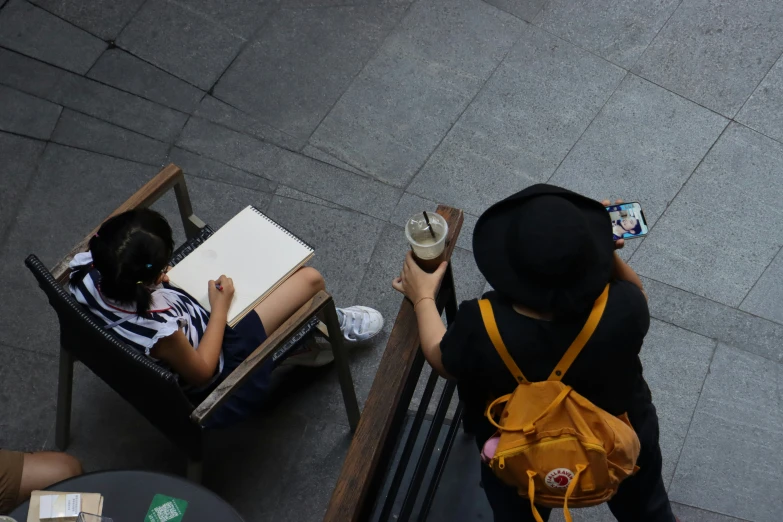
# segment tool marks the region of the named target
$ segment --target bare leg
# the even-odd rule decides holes
[[[64,453],[52,452],[39,452],[24,455],[24,461],[18,501],[20,503],[28,499],[32,491],[44,489],[58,482],[82,474],[81,464],[76,458]]]
[[[304,267],[296,272],[256,307],[255,311],[260,318],[268,335],[276,330],[297,310],[321,290],[325,289],[324,277],[315,269],[311,267]]]

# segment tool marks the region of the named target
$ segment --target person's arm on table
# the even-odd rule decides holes
[[[410,252],[408,252],[403,267],[401,275],[392,282],[393,288],[402,293],[413,303],[418,325],[421,347],[426,360],[436,372],[445,378],[453,379],[445,369],[442,363],[440,344],[446,331],[435,301],[436,293],[447,268],[447,263],[443,262],[437,270],[431,274],[424,271],[417,265]]]

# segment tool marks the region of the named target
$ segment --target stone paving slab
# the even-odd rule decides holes
[[[309,422],[289,472],[283,482],[284,495],[279,496],[278,505],[267,519],[284,522],[321,521],[331,497],[333,486],[339,475],[342,463],[351,441],[350,429],[343,424]]]
[[[159,167],[163,165],[169,148],[168,144],[74,111],[65,109],[57,124],[51,137],[52,142],[100,153],[119,158],[126,159]]]
[[[550,180],[554,184],[568,188],[598,200],[622,198],[626,201],[639,201],[643,209],[649,225],[654,226],[728,123],[727,119],[634,75],[628,75],[564,160]]]
[[[318,439],[319,430],[310,428],[310,419],[283,411],[278,411],[271,415],[254,417],[238,426],[208,434],[207,441],[208,457],[204,464],[204,484],[232,505],[248,521],[276,520],[273,516],[280,500],[287,494],[284,481],[285,471],[290,469],[303,458],[302,448],[324,446]],[[275,447],[280,451],[269,451]]]
[[[210,95],[206,94],[193,114],[209,121],[252,136],[259,139],[290,150],[298,151],[305,145],[306,139],[298,138],[274,128],[252,116]]]
[[[741,304],[740,309],[779,323],[783,323],[783,309],[780,305],[783,300],[783,254],[781,250],[770,264]]]
[[[460,207],[478,216],[493,203],[529,185],[549,179],[625,75],[623,70],[536,28],[526,26],[519,40],[410,185],[409,191],[424,197]]]
[[[779,194],[783,187],[779,173],[783,158],[783,145],[738,124],[731,124],[723,134],[632,258],[635,267],[641,274],[732,306],[738,306],[775,256],[783,243],[783,209]],[[756,235],[755,228],[760,221],[765,223],[763,241]]]
[[[52,357],[0,344],[0,359],[4,362],[0,367],[0,382],[4,383],[0,389],[0,445],[4,448],[12,448],[18,451],[36,451],[43,447],[47,439],[49,425],[40,419],[53,419],[55,414],[55,388],[49,384],[56,381],[58,368],[57,360]]]
[[[278,7],[279,0],[171,0],[172,2],[193,12],[223,27],[232,34],[243,39],[249,39],[258,28],[264,25],[267,19]]]
[[[688,506],[676,503],[673,503],[673,509],[674,513],[678,518],[680,522],[746,522],[745,520],[727,516],[711,511],[703,510]]]
[[[645,289],[649,296],[649,305],[652,317],[733,346],[738,346],[749,352],[779,363],[783,361],[783,349],[780,342],[783,337],[783,325],[699,296],[677,288],[642,276]]]
[[[302,148],[301,153],[307,156],[329,164],[350,172],[364,176],[369,177],[367,174],[354,167],[343,162],[331,155],[311,145],[307,144]]]
[[[285,151],[280,154],[279,161],[275,167],[280,174],[282,182],[291,187],[310,194],[317,195],[326,200],[386,221],[390,216],[401,196],[401,190],[368,178],[301,155]]]
[[[533,22],[536,17],[547,3],[548,0],[490,0],[486,3],[493,5],[499,9],[503,10],[528,22]]]
[[[185,113],[191,114],[204,96],[204,92],[182,80],[120,49],[115,48],[106,50],[90,70],[87,76],[93,79]]]
[[[320,198],[298,190],[294,189],[282,184],[280,184],[275,192],[275,195],[285,198],[311,203],[328,208],[339,210],[347,210],[347,208],[343,206],[335,204]]]
[[[49,13],[22,0],[12,0],[0,11],[0,45],[12,49],[21,53],[78,73],[86,73],[107,46],[105,42],[73,26]]]
[[[742,109],[736,117],[736,121],[740,122],[778,141],[783,141],[783,113],[778,109],[783,102],[783,59],[778,59],[777,63],[768,73],[745,104]]]
[[[65,70],[52,66],[14,51],[10,51],[0,47],[0,69],[4,72],[0,77],[0,83],[18,90],[47,100],[52,101],[56,87],[68,74]]]
[[[264,122],[293,136],[307,139],[353,80],[403,14],[404,7],[368,5],[358,7],[338,6],[327,9],[280,10],[271,19],[267,30],[260,32],[256,40],[247,46],[221,79],[215,88],[215,96],[249,113],[256,115]]]
[[[114,40],[122,29],[131,19],[144,2],[144,0],[84,0],[74,1],[52,0],[29,0],[34,4],[84,30],[104,40]]]
[[[125,28],[117,39],[118,46],[178,77],[204,90],[209,90],[238,53],[244,42],[242,38],[235,36],[223,26],[213,20],[169,0],[148,0]]]
[[[277,183],[252,173],[235,168],[178,147],[173,147],[168,156],[168,161],[177,165],[186,173],[186,177],[194,176],[223,182],[238,187],[242,187],[262,192],[273,193],[277,187]]]
[[[691,422],[716,345],[714,340],[653,319],[640,354],[645,378],[649,384],[658,413],[660,429],[660,444],[663,457],[663,478],[666,485],[670,484],[685,441]]]
[[[47,101],[4,86],[0,86],[0,106],[4,108],[0,114],[0,130],[35,138],[46,140],[50,137],[60,115],[62,107]]]
[[[242,133],[215,124],[201,118],[191,117],[187,122],[178,139],[177,146],[211,158],[240,169],[253,173],[271,180],[280,180],[281,174],[273,169],[283,150]]]
[[[477,0],[434,0],[415,3],[375,57],[351,85],[310,139],[312,144],[378,179],[396,186],[404,186],[422,165],[519,36],[522,24],[519,20],[496,10]]]
[[[774,0],[764,0],[751,3],[725,1],[695,0],[681,3],[675,12],[635,65],[633,71],[651,81],[728,117],[734,116],[783,51],[783,34],[778,30],[783,24],[783,5]]]
[[[780,407],[780,390],[783,385],[783,369],[781,365],[726,345],[721,344],[716,351],[677,469],[670,493],[674,501],[760,522],[776,522],[783,507],[783,499],[779,494],[779,475],[783,460],[780,450],[783,445],[783,413]]]
[[[547,2],[535,20],[535,24],[575,44],[627,69],[631,67],[641,55],[680,4],[680,0],[665,0],[658,2],[638,2],[634,0],[593,0],[585,2],[571,2],[567,0],[552,0]]]
[[[35,175],[39,158],[46,146],[44,142],[0,132],[0,158],[4,159],[0,167],[0,185],[4,188],[0,193],[0,243],[4,239],[15,217],[17,209],[23,201],[28,185]]]
[[[72,74],[65,74],[55,85],[50,94],[51,100],[64,106],[156,139],[169,142],[180,132],[187,118],[185,114],[92,80]]]

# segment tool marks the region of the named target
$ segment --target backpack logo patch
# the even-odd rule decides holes
[[[545,480],[547,486],[553,489],[567,489],[574,476],[573,472],[566,468],[555,468],[546,475]]]

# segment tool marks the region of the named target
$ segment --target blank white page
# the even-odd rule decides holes
[[[233,279],[235,292],[228,316],[228,323],[233,326],[291,274],[314,256],[312,248],[253,207],[248,206],[233,218],[168,272],[170,283],[186,291],[209,311],[208,280],[215,280],[223,274]]]

